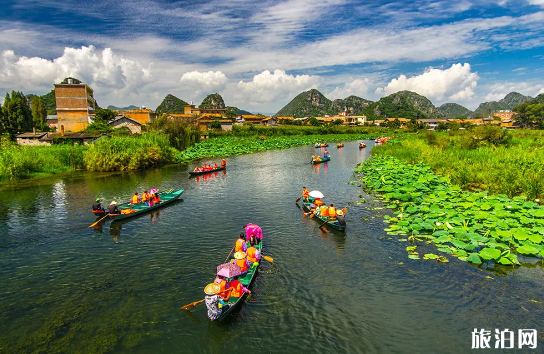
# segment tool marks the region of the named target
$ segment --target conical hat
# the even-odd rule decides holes
[[[208,295],[214,295],[220,291],[220,285],[216,283],[210,283],[205,287],[204,292]]]
[[[235,253],[234,256],[235,259],[242,259],[246,258],[246,254],[243,252],[239,251]]]

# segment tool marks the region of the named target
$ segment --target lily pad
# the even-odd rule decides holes
[[[499,258],[501,254],[501,251],[497,249],[488,247],[486,247],[479,252],[480,257],[487,260],[490,260]]]

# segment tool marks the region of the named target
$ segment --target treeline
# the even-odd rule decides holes
[[[524,102],[513,108],[514,113],[513,119],[519,122],[522,127],[526,127],[540,129],[544,129],[544,94],[540,94],[535,98],[531,100]]]
[[[34,128],[39,131],[50,131],[46,121],[47,115],[47,110],[43,101],[39,96],[31,95],[30,99],[19,91],[12,91],[11,94],[6,93],[3,105],[0,106],[0,135],[7,134],[11,140],[14,140],[16,135],[23,132],[30,131]]]

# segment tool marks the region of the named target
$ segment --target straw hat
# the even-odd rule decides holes
[[[239,251],[235,253],[234,256],[235,259],[244,259],[246,256],[247,255],[243,252]]]
[[[115,205],[118,203],[115,201],[113,201],[109,204],[111,205]]]
[[[216,283],[209,283],[205,288],[204,290],[205,294],[210,295],[214,295],[220,291],[220,285]]]
[[[338,216],[342,216],[345,214],[341,211],[343,210],[338,210],[337,213]]]

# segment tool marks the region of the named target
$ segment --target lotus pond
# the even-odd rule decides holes
[[[406,248],[411,259],[428,259],[446,263],[449,257],[455,257],[462,261],[485,265],[489,269],[496,264],[507,265],[516,265],[540,261],[544,255],[544,208],[523,196],[511,198],[501,194],[491,195],[484,191],[466,191],[455,185],[451,184],[448,178],[434,174],[429,166],[422,163],[411,165],[389,156],[375,156],[356,167],[355,171],[365,188],[374,192],[385,201],[386,207],[395,210],[393,217],[385,216],[385,222],[389,223],[388,234],[400,236],[400,241],[407,241],[412,244]],[[424,253],[418,251],[423,245],[435,244],[437,253]]]

